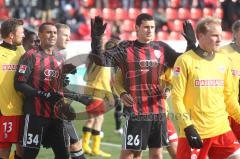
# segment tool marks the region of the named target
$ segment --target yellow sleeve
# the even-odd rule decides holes
[[[127,92],[124,88],[124,85],[123,80],[124,82],[123,78],[122,73],[120,69],[117,69],[115,76],[114,87],[116,91],[116,92],[118,95],[119,97],[122,93]]]
[[[175,64],[173,72],[172,85],[173,86],[172,93],[171,98],[172,96],[172,103],[175,114],[179,116],[178,121],[181,126],[182,127],[184,128],[190,125],[192,125],[191,117],[190,116],[190,112],[187,112],[187,111],[184,104],[184,100],[185,90],[187,83],[187,62],[183,61],[182,56],[178,58]]]
[[[237,97],[238,96],[234,95],[233,88],[233,80],[232,76],[233,77],[231,72],[231,68],[229,67],[227,71],[227,73],[225,77],[224,88],[224,100],[226,105],[227,111],[232,118],[233,116],[234,120],[236,120],[239,124],[240,122],[240,108]]]

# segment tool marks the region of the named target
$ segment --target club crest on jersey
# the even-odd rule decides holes
[[[179,75],[181,70],[179,66],[175,66],[177,67],[174,67],[174,75],[177,76]]]
[[[154,50],[154,53],[155,57],[159,59],[161,56],[161,51],[159,50]]]
[[[24,74],[25,73],[27,69],[27,65],[20,65],[19,70],[18,72]]]

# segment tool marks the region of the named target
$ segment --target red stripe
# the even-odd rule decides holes
[[[44,101],[43,103],[44,105],[43,104],[44,112],[44,117],[48,117],[49,119],[50,115],[50,106],[49,102]],[[46,69],[52,70],[51,66],[50,59],[51,56],[46,57],[48,58],[44,58],[44,68],[45,66],[44,70],[48,70]],[[48,92],[49,90],[50,92],[51,84],[50,86],[50,81],[48,80],[44,80],[43,78],[44,82],[44,87],[43,85],[44,89],[43,87],[44,91]],[[46,77],[49,78],[51,79],[51,77]]]
[[[147,68],[147,72],[141,71],[141,77],[140,75],[141,83],[141,100],[143,101],[142,104],[141,108],[142,110],[142,114],[145,115],[149,114],[149,106],[148,101],[149,95],[147,94],[148,88],[148,83],[147,85],[148,79],[148,77],[147,76],[149,71],[147,67],[146,70]],[[147,60],[147,58],[146,54],[145,49],[149,49],[149,46],[148,48],[142,47],[141,48],[139,51],[139,56],[141,61],[143,60]]]
[[[129,47],[125,50],[127,51],[127,56],[128,68],[127,77],[128,75],[127,79],[129,80],[129,87],[130,93],[134,99],[133,110],[134,114],[137,114],[138,112],[138,110],[136,108],[136,92],[132,90],[137,89],[134,87],[132,87],[136,85],[135,76],[136,76],[135,71],[136,67],[135,69],[134,63],[135,61],[134,56],[134,52],[133,48],[135,47]]]
[[[152,74],[152,86],[151,90],[152,88],[152,95],[153,93],[154,97],[152,97],[152,103],[153,101],[152,105],[148,106],[151,107],[152,107],[153,113],[154,114],[158,114],[159,112],[159,108],[158,99],[156,95],[158,95],[156,91],[157,89],[159,74],[159,72],[158,67],[152,67],[151,76]],[[152,48],[150,48],[150,53],[151,59],[156,59],[154,52],[154,49]]]
[[[39,89],[40,77],[41,79],[40,74],[40,59],[39,54],[37,54],[35,59],[36,61],[34,66],[33,77],[32,75],[33,79],[33,84],[34,88]],[[40,99],[39,97],[35,97],[35,104],[34,102],[36,114],[38,117],[40,114],[40,108],[41,106]]]

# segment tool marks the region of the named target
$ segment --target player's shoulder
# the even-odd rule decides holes
[[[27,50],[23,55],[23,56],[28,57],[34,56],[33,57],[37,56],[38,52],[38,50],[34,48],[33,49]]]
[[[151,41],[150,44],[153,48],[156,47],[170,47],[166,42],[160,41]]]
[[[132,45],[133,43],[133,41],[128,40],[125,40],[121,41],[118,45],[118,47],[128,47]]]

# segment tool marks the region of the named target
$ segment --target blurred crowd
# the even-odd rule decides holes
[[[157,25],[156,33],[161,30],[167,31],[169,33],[174,30],[169,26],[168,22],[169,20],[166,14],[166,8],[172,8],[176,9],[183,8],[190,10],[192,8],[196,8],[200,9],[209,8],[213,10],[220,8],[222,9],[223,29],[225,31],[230,31],[230,27],[234,21],[240,17],[240,0],[119,0],[51,0],[0,0],[0,19],[4,20],[8,17],[12,17],[24,19],[26,26],[29,30],[36,30],[39,25],[43,22],[47,21],[51,21],[64,23],[70,26],[72,33],[72,39],[77,40],[90,40],[90,20],[93,16],[98,15],[98,10],[102,10],[105,8],[115,9],[118,8],[123,8],[124,10],[128,10],[132,8],[138,9],[140,10],[144,8],[151,9],[156,21]],[[110,23],[110,28],[109,32],[110,36],[118,36],[122,33],[121,24],[127,25],[131,28],[133,24],[126,24],[122,21],[116,20],[111,20],[107,23]],[[95,13],[91,13],[92,8],[96,9]],[[131,29],[128,31],[132,32]]]

